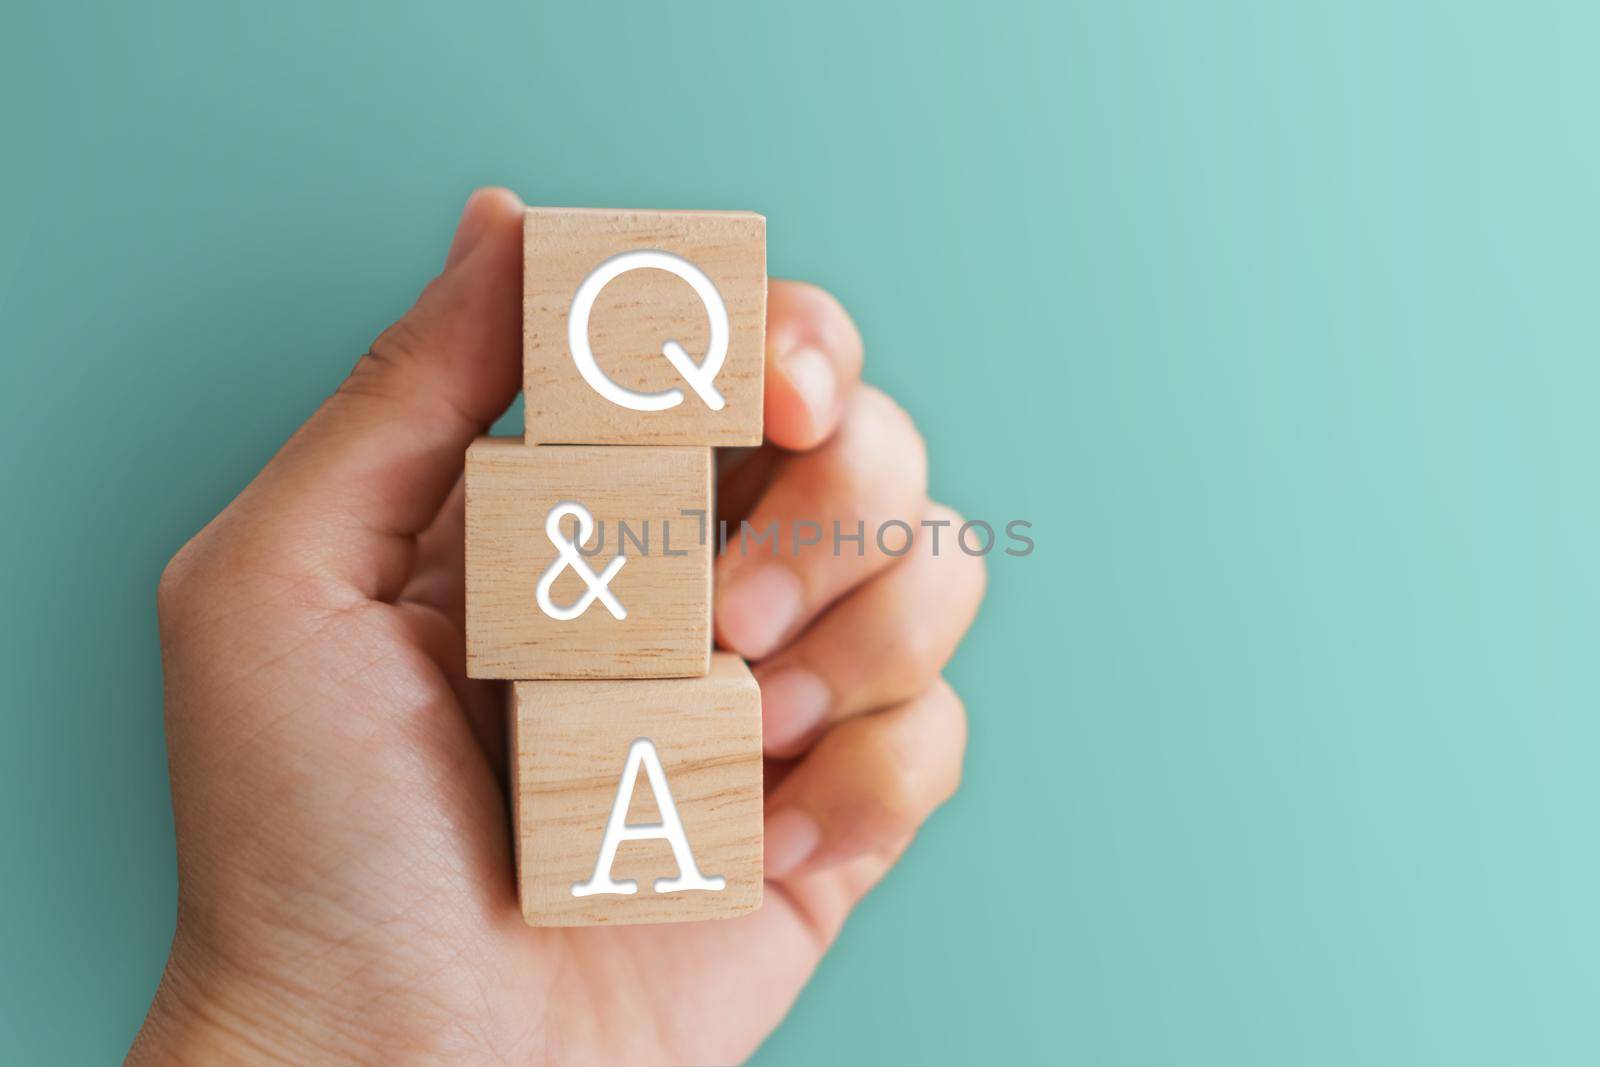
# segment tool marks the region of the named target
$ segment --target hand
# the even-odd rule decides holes
[[[984,583],[980,561],[944,545],[893,559],[873,545],[877,518],[950,518],[925,502],[923,448],[907,416],[881,394],[857,383],[861,341],[837,302],[813,287],[771,283],[766,420],[772,444],[744,455],[729,471],[721,498],[735,519],[748,509],[752,523],[867,519],[866,552],[833,556],[829,540],[798,558],[727,555],[718,562],[718,640],[759,663],[769,750],[766,901],[760,912],[724,923],[536,930],[523,925],[515,898],[506,793],[501,686],[464,677],[461,472],[464,451],[513,401],[520,381],[520,201],[501,189],[470,198],[441,275],[239,497],[171,560],[159,589],[169,751],[180,877],[177,929],[168,966],[130,1059],[136,1062],[477,1060],[567,1063],[736,1061],[748,1055],[782,1018],[856,902],[884,875],[926,816],[956,788],[965,738],[962,706],[937,675],[973,615]]]

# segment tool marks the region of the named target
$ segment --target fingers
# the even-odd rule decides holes
[[[469,198],[442,274],[427,286],[413,309],[378,338],[341,387],[290,440],[230,510],[257,545],[292,545],[292,566],[348,580],[368,596],[391,599],[410,564],[411,538],[431,522],[460,472],[464,450],[513,401],[520,384],[521,202],[507,190],[485,189]]]
[[[906,413],[875,388],[854,389],[846,405],[838,432],[817,449],[784,458],[747,521],[748,527],[729,528],[728,545],[716,563],[715,625],[719,643],[751,660],[765,657],[835,599],[893,561],[904,536],[893,523],[913,524],[926,508],[926,459],[922,440]]]
[[[767,878],[775,880],[796,877],[873,852],[892,848],[912,834],[958,787],[966,740],[966,718],[962,703],[942,680],[922,696],[883,711],[845,721],[830,730],[777,788],[767,804],[765,840]]]
[[[766,438],[783,448],[801,450],[815,447],[834,431],[850,392],[860,376],[863,350],[860,334],[838,301],[822,289],[801,282],[772,280],[768,292],[767,362],[764,418]]]
[[[910,554],[837,603],[791,645],[755,669],[761,686],[764,742],[769,755],[787,759],[805,748],[825,727],[839,720],[904,701],[926,690],[943,669],[974,618],[986,585],[983,559],[961,551],[955,536],[963,520],[953,510],[935,505],[919,524]]]

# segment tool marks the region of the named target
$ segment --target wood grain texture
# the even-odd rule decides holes
[[[762,440],[766,297],[765,218],[749,212],[689,212],[530,208],[524,219],[524,346],[525,432],[528,443],[755,446]],[[728,309],[731,337],[726,361],[714,382],[727,405],[715,412],[687,387],[682,404],[664,411],[641,412],[618,406],[596,392],[582,377],[572,359],[567,340],[567,316],[576,290],[595,268],[613,255],[634,250],[661,250],[691,261],[712,280]],[[684,386],[662,353],[664,342],[677,339],[698,364],[706,354],[710,331],[705,308],[688,283],[664,270],[631,270],[606,284],[593,308],[589,336],[597,364],[616,384],[642,393]]]
[[[692,511],[710,512],[712,458],[708,448],[529,446],[510,438],[481,438],[469,448],[466,461],[466,636],[468,676],[495,679],[684,677],[705,674],[710,662],[712,538]],[[542,612],[536,600],[536,583],[560,553],[545,532],[546,517],[559,502],[583,503],[597,523],[585,562],[598,574],[619,551],[628,559],[607,586],[627,612],[619,621],[598,601],[576,618],[561,621]],[[557,606],[575,605],[588,586],[578,573],[567,567],[551,586],[550,599]],[[575,537],[575,520],[563,525],[567,538]],[[623,521],[636,540],[621,538]]]
[[[727,918],[756,909],[762,900],[763,770],[759,689],[747,666],[735,655],[718,652],[707,676],[689,680],[521,681],[512,686],[511,746],[513,801],[519,897],[526,922],[539,926],[649,923]],[[701,873],[726,879],[724,889],[656,893],[653,882],[679,874],[670,846],[662,840],[625,841],[617,851],[611,874],[637,882],[637,893],[573,896],[572,885],[587,881],[593,873],[630,746],[638,738],[649,738],[656,748],[693,857]],[[655,823],[661,818],[649,785],[641,774],[629,808],[628,824]]]

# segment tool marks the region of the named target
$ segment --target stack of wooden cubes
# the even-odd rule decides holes
[[[759,688],[742,659],[712,650],[712,565],[717,543],[713,446],[754,446],[761,442],[766,294],[765,219],[744,212],[651,212],[533,208],[526,214],[524,245],[524,439],[482,438],[469,447],[466,463],[466,605],[468,674],[510,681],[511,782],[520,905],[528,923],[547,927],[729,918],[760,906],[762,881],[762,758]]]

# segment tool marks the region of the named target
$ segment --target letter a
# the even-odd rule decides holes
[[[677,878],[657,878],[652,885],[657,894],[693,889],[719,891],[726,887],[722,876],[703,877],[696,865],[655,747],[647,737],[632,742],[600,848],[594,873],[587,882],[572,884],[572,895],[579,897],[598,894],[633,894],[638,891],[635,880],[612,881],[611,870],[619,844],[625,840],[666,839],[670,845],[680,873]],[[626,820],[641,764],[645,769],[662,821],[658,823],[628,825]]]

